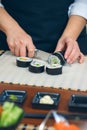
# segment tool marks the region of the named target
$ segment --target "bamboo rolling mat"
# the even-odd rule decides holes
[[[16,56],[12,55],[10,51],[7,51],[1,55],[0,58],[0,82],[8,83],[30,85],[40,86],[47,87],[59,88],[68,89],[77,90],[86,91],[87,89],[87,57],[85,57],[85,62],[83,64],[75,63],[70,66],[65,66],[63,67],[63,71],[61,75],[49,75],[44,71],[43,73],[37,74],[29,72],[28,68],[21,68],[16,66]]]
[[[17,128],[16,130],[38,130],[39,126],[37,126],[29,124],[20,124]],[[78,126],[79,125],[75,124],[81,129],[79,130],[87,130],[87,122],[83,123],[84,124],[80,123],[82,124]],[[45,126],[44,130],[56,130],[51,126],[47,126],[49,127]]]
[[[20,124],[17,128],[16,130],[38,130],[38,127],[40,126],[37,126],[29,124]],[[45,129],[43,130],[54,130],[54,128],[49,126],[50,127],[45,127]]]

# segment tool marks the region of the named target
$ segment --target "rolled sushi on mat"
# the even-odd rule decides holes
[[[55,52],[48,57],[48,63],[51,64],[58,64],[65,65],[66,61],[64,57],[64,51],[58,51],[60,52]]]
[[[29,67],[30,62],[34,59],[27,57],[17,57],[16,60],[16,65],[19,67]]]
[[[53,75],[57,75],[62,74],[62,65],[60,64],[49,64],[46,66],[46,70],[47,74]]]
[[[48,58],[48,64],[52,65],[53,64],[61,64],[61,63],[60,59],[56,56],[54,55],[50,55]]]
[[[53,54],[49,56],[48,59],[48,64],[46,66],[46,70],[47,74],[53,75],[57,75],[62,74],[62,67],[61,60],[55,55]]]
[[[66,58],[65,60],[64,55],[65,51],[59,51],[52,54],[57,57],[60,61],[61,66],[62,65],[65,65],[66,63]]]
[[[43,61],[39,60],[36,60],[36,59],[30,63],[29,67],[29,71],[35,73],[40,73],[44,72],[44,68],[45,64]]]

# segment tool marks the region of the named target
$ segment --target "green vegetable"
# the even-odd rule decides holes
[[[50,55],[48,59],[48,63],[52,65],[53,64],[60,64],[60,61],[58,57],[54,55]]]
[[[22,109],[14,104],[15,103],[5,102],[3,106],[3,112],[1,113],[0,122],[0,127],[6,127],[14,124],[17,123],[17,122],[23,114],[23,109]]]
[[[11,95],[10,94],[9,99],[13,101],[17,101],[18,100],[17,96],[13,95]]]
[[[60,64],[59,59],[55,57],[54,56],[51,60],[51,64]]]

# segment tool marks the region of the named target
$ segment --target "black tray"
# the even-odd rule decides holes
[[[77,95],[73,94],[70,99],[69,104],[69,111],[80,112],[87,112],[87,96],[81,95]]]
[[[59,103],[60,95],[59,93],[55,93],[43,92],[40,92],[36,93],[36,94],[33,99],[32,102],[32,108],[45,109],[56,109],[57,108]],[[52,104],[40,104],[39,102],[42,97],[46,95],[48,95],[53,99],[54,103]]]
[[[4,90],[0,95],[0,104],[3,104],[3,102],[8,101],[13,102],[19,104],[23,103],[23,102],[26,97],[26,93],[27,95],[26,91],[16,90]]]

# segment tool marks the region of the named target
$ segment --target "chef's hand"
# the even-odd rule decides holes
[[[68,63],[71,64],[76,61],[78,60],[79,63],[83,63],[84,61],[84,56],[81,52],[78,45],[77,41],[74,40],[68,37],[66,38],[60,38],[56,47],[55,52],[65,50],[65,52],[64,56]]]
[[[27,52],[29,57],[33,57],[34,56],[35,48],[35,47],[32,40],[31,36],[28,35],[21,27],[17,25],[17,26],[10,29],[7,34],[7,41],[9,48],[11,51],[11,52],[17,56],[26,56],[26,54]]]

